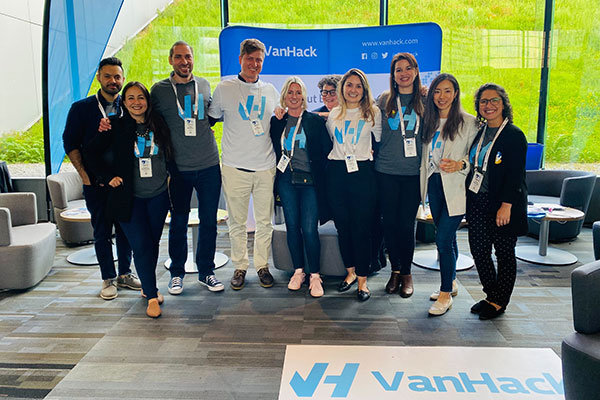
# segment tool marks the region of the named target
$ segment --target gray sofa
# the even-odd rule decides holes
[[[598,296],[600,292],[600,260],[574,269],[571,275],[572,281],[572,291],[573,317],[575,332],[567,336],[563,341],[561,346],[563,373],[563,379],[566,400],[597,400],[600,396],[600,310]]]
[[[595,221],[592,227],[593,242],[594,254],[595,260],[600,260],[600,221]]]
[[[35,285],[44,278],[51,269],[54,259],[56,244],[56,226],[51,223],[38,223],[35,193],[2,193],[0,199],[0,289],[25,289]]]
[[[578,209],[586,213],[588,209],[596,178],[594,173],[579,171],[555,170],[535,170],[526,172],[526,176],[528,191],[528,201],[536,203],[544,203],[557,204]],[[549,231],[549,241],[562,241],[571,240],[578,236],[584,223],[584,219],[564,223],[550,222]],[[529,234],[535,237],[539,236],[539,220],[528,218]]]
[[[60,213],[68,209],[75,208],[85,208],[86,206],[83,194],[83,187],[81,178],[77,172],[64,172],[50,175],[46,178],[54,213],[54,217],[56,222],[62,239],[68,243],[79,243],[92,241],[94,237],[91,222],[79,222],[67,221],[60,216]]]

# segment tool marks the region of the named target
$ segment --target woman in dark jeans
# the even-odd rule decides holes
[[[272,116],[270,133],[278,163],[275,188],[283,207],[287,233],[287,240],[295,271],[288,285],[289,290],[298,290],[306,279],[304,257],[304,250],[306,250],[308,265],[307,269],[310,274],[309,289],[312,297],[320,297],[324,294],[320,273],[320,242],[318,232],[319,221],[323,224],[329,220],[324,185],[325,167],[332,143],[325,126],[325,120],[317,115],[306,111],[307,102],[306,87],[299,77],[289,77],[284,84],[281,93],[281,106],[288,111],[281,120]]]
[[[475,94],[475,107],[478,119],[484,123],[473,143],[470,152],[470,163],[473,167],[467,179],[467,212],[466,216],[469,226],[469,245],[486,297],[471,307],[471,312],[478,314],[481,320],[496,318],[504,312],[510,300],[516,278],[516,265],[515,248],[518,236],[527,234],[527,190],[525,176],[527,141],[522,131],[513,124],[512,108],[506,91],[499,85],[489,83],[481,86]],[[491,255],[494,246],[497,263],[496,268]]]
[[[142,83],[131,81],[123,88],[122,97],[126,111],[122,118],[115,118],[110,121],[111,130],[98,133],[85,149],[93,171],[100,183],[111,187],[108,202],[108,212],[111,218],[118,220],[132,248],[135,265],[142,284],[142,295],[148,298],[147,315],[155,318],[161,315],[160,305],[164,300],[156,286],[156,268],[159,252],[159,242],[170,203],[167,188],[167,161],[172,155],[169,130],[161,116],[152,111],[149,93]],[[106,157],[107,150],[111,157]]]

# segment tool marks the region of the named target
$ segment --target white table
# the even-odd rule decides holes
[[[439,271],[439,255],[437,250],[419,250],[414,252],[413,263],[417,266],[426,269]],[[474,262],[472,258],[464,254],[459,253],[459,254],[456,264],[456,271],[462,271],[470,269],[474,266]],[[417,221],[433,225],[433,219],[428,206],[424,210],[422,206],[420,206],[417,215]],[[461,227],[466,225],[464,218],[459,227]]]
[[[581,211],[576,209],[555,204],[536,204],[528,206],[528,214],[535,214],[541,211],[547,213],[543,218],[535,218],[540,221],[539,239],[538,246],[516,246],[516,257],[521,260],[533,263],[545,265],[569,265],[578,261],[577,257],[573,254],[567,251],[555,248],[548,247],[549,225],[551,221],[562,222],[582,220],[586,215]]]
[[[188,252],[185,264],[185,273],[197,273],[198,271],[197,266],[195,261],[197,249],[199,219],[198,214],[198,208],[193,208],[190,212],[188,223],[188,226],[192,228],[192,235],[193,251]],[[225,265],[229,260],[228,256],[220,252],[215,252],[214,261],[215,269],[219,268]],[[217,215],[217,221],[222,222],[226,220],[228,215],[227,211],[219,209]],[[171,265],[171,260],[170,258],[165,261],[164,265],[166,269],[170,269]],[[166,220],[166,224],[170,224],[170,213]]]
[[[77,265],[82,265],[86,266],[99,264],[96,255],[94,246],[73,252],[67,256],[67,261],[72,264]],[[65,220],[75,222],[89,223],[91,220],[91,216],[87,208],[83,207],[79,208],[72,208],[61,212],[60,216]],[[112,249],[114,262],[117,258],[116,248],[113,244]]]

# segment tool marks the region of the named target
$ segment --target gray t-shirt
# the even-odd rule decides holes
[[[416,143],[417,157],[405,157],[404,146],[404,141],[400,124],[400,113],[396,112],[390,117],[386,116],[385,105],[389,94],[383,94],[378,100],[378,105],[381,110],[382,118],[382,135],[379,147],[379,151],[375,160],[375,167],[376,171],[388,174],[412,176],[419,175],[422,149],[420,127],[415,137],[415,131],[417,119],[417,115],[413,108],[411,100],[412,94],[404,95],[400,95],[400,99],[401,103],[406,135],[407,138],[416,138]]]
[[[134,150],[135,159],[133,167],[134,173],[133,180],[134,196],[141,198],[150,198],[158,195],[167,189],[167,170],[165,157],[163,149],[159,148],[158,144],[154,143],[154,149],[152,149],[152,141],[154,133],[148,130],[145,124],[136,124],[136,131],[137,149],[139,150],[139,154]],[[152,176],[142,178],[140,172],[140,157],[151,159]]]
[[[306,151],[306,135],[301,125],[300,127],[300,132],[296,136],[294,146],[294,155],[291,161],[291,165],[293,170],[308,172],[311,172],[307,149]],[[298,117],[288,116],[287,123],[284,134],[284,149],[286,155],[290,156],[291,152],[291,143],[298,119]]]
[[[209,82],[202,78],[194,76],[193,80],[184,84],[175,84],[179,101],[184,115],[180,115],[170,78],[158,82],[151,88],[151,98],[154,109],[162,115],[170,130],[175,163],[180,171],[192,171],[205,169],[218,164],[219,160],[217,144],[208,119],[208,109],[211,99]],[[198,111],[196,119],[196,136],[185,136],[184,118],[192,116],[192,109],[195,103],[196,93],[194,81],[198,83],[200,96],[198,100]]]
[[[479,155],[479,161],[477,170],[482,173],[482,168],[487,152],[491,150],[491,143],[499,128],[498,127],[494,128],[487,127],[485,134],[483,138],[482,146]],[[478,193],[484,193],[488,192],[489,188],[489,178],[487,173],[485,173],[481,186]],[[475,142],[471,149],[470,156],[470,163],[475,166],[475,157],[477,149],[478,142]],[[488,170],[489,168],[489,164],[494,162],[494,155],[490,153],[490,158],[488,161]]]

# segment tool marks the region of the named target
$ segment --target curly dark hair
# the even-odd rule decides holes
[[[477,113],[477,120],[481,122],[485,122],[487,120],[479,113],[479,104],[481,97],[482,93],[486,90],[493,90],[497,92],[503,103],[503,110],[502,114],[503,118],[507,118],[509,123],[513,123],[513,112],[511,104],[508,95],[506,91],[502,86],[492,83],[486,83],[481,86],[476,92],[474,96],[474,106]]]

